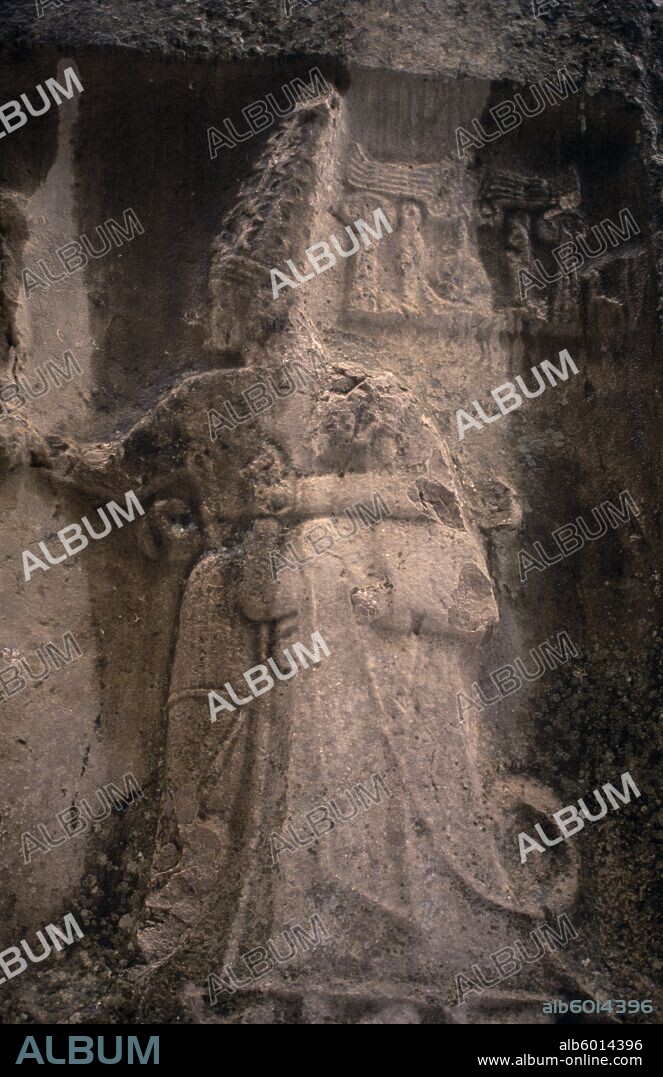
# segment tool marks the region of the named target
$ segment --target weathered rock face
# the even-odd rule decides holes
[[[10,3],[0,102],[16,101],[72,69],[83,87],[39,115],[0,122],[0,281],[4,626],[0,700],[3,765],[3,951],[72,912],[85,937],[34,967],[7,954],[0,1004],[6,1021],[409,1023],[556,1021],[543,1008],[552,998],[652,999],[653,750],[660,708],[659,366],[654,64],[659,26],[653,3],[602,3],[600,15],[556,6],[536,17],[529,5],[332,4],[127,3],[62,2],[37,15]],[[591,793],[629,772],[638,792],[625,803]],[[585,816],[552,817],[584,797]]]

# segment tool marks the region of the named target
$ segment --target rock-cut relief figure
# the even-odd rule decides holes
[[[325,102],[300,110],[271,138],[215,251],[210,270],[211,303],[227,304],[212,316],[211,341],[236,365],[182,379],[137,425],[115,441],[84,449],[54,441],[39,449],[54,475],[85,490],[117,495],[134,488],[149,513],[169,520],[155,557],[181,550],[182,575],[179,620],[169,677],[161,814],[139,944],[149,975],[177,968],[184,1001],[208,972],[230,968],[238,985],[224,998],[228,1012],[249,1023],[296,1005],[301,1020],[342,1019],[360,1004],[366,1020],[386,1020],[395,1007],[406,1021],[417,1022],[428,1005],[443,1009],[449,1020],[464,1020],[450,1007],[455,976],[573,898],[575,869],[538,881],[515,868],[516,830],[510,811],[550,812],[558,807],[546,790],[529,781],[495,783],[474,717],[459,718],[456,697],[477,679],[480,644],[499,619],[484,553],[472,528],[448,449],[423,405],[394,372],[356,367],[327,350],[305,390],[293,392],[286,361],[305,356],[313,341],[305,320],[254,324],[242,279],[233,294],[233,265],[249,229],[256,264],[274,265],[275,220],[291,219],[315,183],[315,159],[334,148],[333,107]],[[518,997],[531,1004],[559,987],[561,972],[542,960],[522,971]],[[323,922],[330,938],[320,947],[270,949],[272,939],[315,915]],[[310,642],[313,632],[320,632],[331,654],[307,670],[293,670],[293,644]],[[242,703],[243,673],[273,658],[273,689]],[[210,441],[207,416],[225,401],[245,420]],[[258,382],[271,387],[277,402],[249,419],[243,394]],[[212,724],[208,695],[229,683],[240,696]],[[332,800],[331,826],[312,838],[301,820]],[[242,956],[258,947],[269,953],[272,968],[258,979],[249,975]],[[324,556],[310,558],[311,530],[338,538]],[[272,577],[273,555],[296,551],[296,565]],[[486,989],[479,1005],[511,1004],[509,991]],[[253,365],[237,367],[237,346],[245,341]],[[262,178],[277,169],[268,210]],[[368,806],[359,807],[349,788],[368,789]],[[503,858],[513,842],[513,863]]]

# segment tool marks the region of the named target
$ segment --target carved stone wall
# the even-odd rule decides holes
[[[3,984],[0,1011],[7,1022],[322,1023],[546,1023],[551,998],[655,998],[651,956],[655,746],[660,713],[660,627],[658,167],[653,138],[657,14],[649,3],[604,3],[600,14],[560,6],[538,19],[530,6],[320,2],[295,11],[249,3],[63,3],[37,14],[8,3],[1,103],[73,68],[85,90],[7,134],[0,145],[1,478],[3,503],[2,850],[3,951],[73,911],[85,938]],[[518,835],[558,835],[552,815],[629,772],[640,797],[523,860]],[[24,551],[62,553],[57,533],[85,517],[98,531],[133,490],[142,512],[67,558],[27,574]],[[80,808],[130,773],[144,795],[92,822]],[[533,370],[568,353],[578,371],[534,394]],[[564,636],[572,647],[527,678],[516,664]],[[490,391],[522,377],[533,395],[502,415]],[[552,533],[581,517],[593,533],[561,557]],[[522,954],[560,916],[573,926],[572,941]],[[81,652],[39,669],[45,645],[68,634]],[[84,236],[95,250],[65,274],[57,251]],[[271,121],[253,135],[242,110],[274,99]],[[534,88],[570,70],[572,88],[552,99]],[[494,114],[504,100],[527,105],[502,133]],[[492,956],[508,948],[521,967],[496,979]],[[559,272],[559,247],[583,251],[583,262]],[[595,511],[609,502],[623,514],[597,530]],[[475,400],[491,419],[461,433]],[[212,153],[209,129],[239,137]],[[253,694],[244,673],[267,670]],[[59,378],[46,368],[73,353]]]

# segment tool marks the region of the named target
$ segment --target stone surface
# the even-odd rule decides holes
[[[5,3],[0,102],[15,99],[73,63],[85,91],[0,140],[0,318],[4,385],[36,385],[40,367],[73,351],[81,373],[44,394],[2,395],[3,658],[16,668],[46,642],[73,633],[83,656],[0,701],[3,769],[3,950],[73,910],[86,938],[1,986],[0,1008],[6,1022],[421,1023],[550,1021],[541,1004],[555,998],[653,998],[655,746],[660,726],[659,298],[660,166],[655,140],[661,12],[654,3],[561,4],[537,19],[528,4],[319,2],[288,15],[276,4],[65,0],[38,19],[28,3]],[[135,490],[145,514],[26,583],[20,554],[85,516]],[[642,795],[559,845],[519,862],[518,832],[552,831],[552,814],[629,770]],[[628,490],[640,513],[523,584],[517,555],[537,541],[552,552],[552,532]],[[520,294],[518,273],[627,207],[640,231],[543,290]],[[134,210],[143,232],[26,300],[21,274],[99,226]],[[461,441],[455,415],[477,400],[496,414],[489,393],[568,349],[580,372]],[[132,772],[145,797],[24,864],[22,834],[57,830],[56,815]],[[458,160],[456,129],[495,131],[490,109],[567,67],[579,90]],[[491,969],[491,956],[565,913],[579,937],[457,1004],[457,977]],[[458,707],[492,672],[566,631],[578,653],[494,705]],[[331,653],[212,723],[207,693],[248,692],[244,672],[309,643],[319,631]],[[210,157],[207,128],[246,130],[243,110],[319,68],[327,82],[255,136]],[[334,236],[346,250],[353,223],[382,210],[392,229],[317,276],[304,252]],[[209,1002],[207,978],[227,968],[248,983]],[[289,947],[290,930],[319,916],[325,942]],[[293,272],[313,277],[274,296],[269,271]],[[272,943],[288,960],[260,963]],[[242,956],[253,951],[254,980]]]

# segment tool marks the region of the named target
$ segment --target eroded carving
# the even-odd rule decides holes
[[[348,225],[357,215],[370,214],[380,205],[391,221],[395,221],[395,236],[391,242],[353,262],[347,269],[346,298],[348,309],[368,313],[397,314],[421,318],[457,311],[478,311],[487,304],[490,290],[486,276],[469,236],[472,219],[467,207],[470,182],[464,169],[435,164],[383,161],[370,158],[361,145],[357,143],[351,151],[347,167],[347,187],[357,193],[346,195],[336,213]]]

